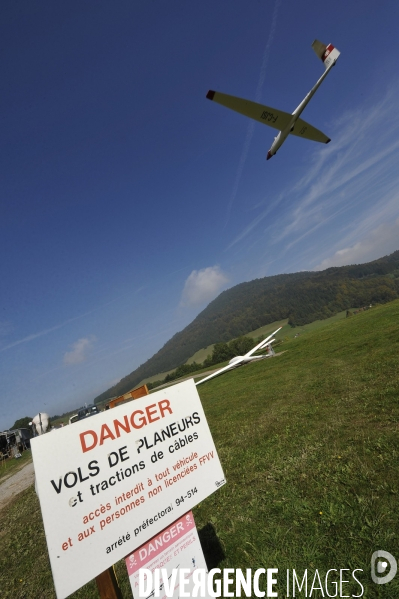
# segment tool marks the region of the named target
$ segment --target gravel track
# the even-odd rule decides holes
[[[34,483],[34,471],[33,462],[30,462],[23,467],[19,471],[0,482],[0,510],[7,506],[17,495]]]

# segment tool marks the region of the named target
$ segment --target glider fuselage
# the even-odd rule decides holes
[[[295,125],[303,111],[331,69],[336,63],[336,58],[325,71],[308,94],[305,97],[292,114],[292,119],[290,123],[276,136],[272,145],[270,149],[267,154],[267,161],[275,154],[282,145],[289,135],[294,131]]]
[[[247,357],[243,356],[237,356],[233,358],[229,361],[229,365],[232,366],[239,366],[249,362],[262,359],[267,357],[269,356],[262,355],[260,356]]]

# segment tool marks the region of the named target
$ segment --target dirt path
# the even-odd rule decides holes
[[[0,483],[0,510],[7,506],[16,496],[32,484],[34,483],[34,471],[33,462],[30,462],[21,469],[1,482]]]

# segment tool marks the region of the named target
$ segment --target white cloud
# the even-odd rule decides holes
[[[307,161],[302,175],[295,183],[289,182],[273,195],[268,194],[263,203],[258,205],[251,221],[243,221],[243,227],[226,249],[231,249],[235,244],[242,254],[249,251],[257,243],[258,251],[252,262],[259,264],[258,270],[264,274],[264,264],[272,265],[275,272],[326,268],[330,266],[369,261],[390,253],[399,248],[395,240],[398,230],[396,223],[399,213],[399,171],[396,166],[399,147],[399,120],[396,101],[399,90],[399,79],[390,83],[385,93],[379,93],[378,97],[369,97],[361,104],[346,112],[328,128],[334,141],[327,147],[315,145],[312,154],[307,154]]]
[[[323,270],[333,266],[342,266],[352,264],[357,264],[367,262],[389,254],[399,249],[399,217],[393,224],[383,224],[373,230],[365,237],[353,245],[336,251],[334,255],[325,259],[316,266],[313,270]]]
[[[365,196],[373,195],[376,213],[381,211],[381,198],[375,192],[376,180],[383,184],[379,188],[379,193],[388,183],[388,177],[396,176],[397,153],[399,146],[397,135],[399,120],[393,116],[395,100],[389,91],[384,98],[365,115],[368,107],[361,107],[355,112],[347,113],[340,121],[341,130],[336,136],[334,145],[328,147],[324,153],[316,149],[314,162],[309,172],[294,188],[298,195],[279,238],[293,237],[288,249],[316,228],[324,226],[327,220],[335,217],[355,207],[364,208]],[[389,131],[382,134],[384,122],[390,122]],[[378,148],[375,144],[375,137],[370,132],[379,133]]]
[[[207,303],[214,299],[226,284],[228,282],[228,278],[217,265],[199,270],[193,270],[185,282],[181,300],[181,306],[188,307],[192,307]]]
[[[43,330],[37,333],[31,334],[23,338],[13,342],[1,348],[0,347],[0,352],[7,350],[14,347],[34,340],[57,330],[73,322],[91,314],[102,308],[111,304],[119,300],[120,298],[128,295],[131,296],[131,291],[110,301],[106,303],[96,307],[84,313],[77,316],[71,318],[59,324],[49,328]],[[146,287],[141,287],[134,291],[135,294],[140,292]],[[1,335],[1,329],[0,332]]]
[[[66,365],[73,365],[78,364],[84,362],[87,358],[87,353],[91,348],[95,340],[96,340],[94,336],[89,337],[80,339],[72,345],[72,349],[64,354],[63,363]]]
[[[68,324],[73,322],[90,314],[99,308],[96,308],[78,316],[71,318],[59,324],[49,328],[43,330],[37,333],[32,334],[11,343],[0,349],[0,351],[4,351],[14,347],[31,341],[41,337],[57,330],[67,325]]]

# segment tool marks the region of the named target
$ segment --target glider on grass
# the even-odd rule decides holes
[[[274,353],[271,347],[271,343],[275,342],[274,335],[283,327],[279,327],[278,329],[257,345],[246,354],[243,356],[237,356],[231,359],[228,365],[220,369],[196,383],[194,384],[198,385],[208,380],[232,369],[242,365],[249,362],[266,358],[274,354]],[[268,348],[268,355],[254,356],[255,351]]]
[[[257,121],[270,126],[280,131],[279,132],[267,154],[267,160],[271,158],[278,150],[290,134],[310,140],[323,143],[328,143],[332,140],[322,132],[303,120],[299,118],[305,108],[322,82],[335,64],[340,54],[340,53],[331,43],[327,46],[316,39],[311,46],[319,58],[323,61],[325,68],[325,72],[295,110],[291,114],[247,100],[210,90],[207,94],[207,98]]]

